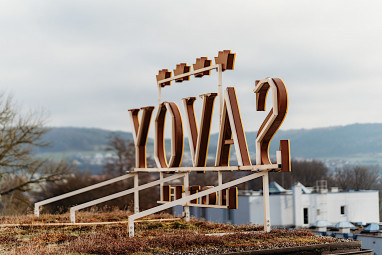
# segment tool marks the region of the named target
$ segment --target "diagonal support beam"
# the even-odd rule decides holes
[[[111,179],[103,182],[99,183],[86,187],[67,193],[54,197],[35,203],[35,205],[34,212],[36,217],[39,217],[40,206],[48,204],[57,201],[73,196],[101,187],[120,181],[133,177],[137,174],[135,173],[131,174],[128,174]]]
[[[145,189],[161,184],[161,183],[184,177],[185,175],[183,172],[182,174],[178,174],[151,182],[140,186],[123,191],[104,197],[75,206],[70,208],[70,218],[72,223],[75,223],[75,212],[81,209],[82,209],[101,203],[114,199]]]
[[[182,198],[144,211],[129,216],[129,236],[132,237],[134,236],[134,220],[156,213],[178,205],[183,205],[190,201],[210,194],[240,184],[251,180],[257,178],[262,177],[269,172],[262,172],[260,173],[256,173],[246,176],[240,178],[223,184],[207,190],[199,192],[195,194],[188,196]]]

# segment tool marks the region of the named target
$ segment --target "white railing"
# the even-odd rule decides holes
[[[123,191],[104,197],[75,206],[70,208],[70,219],[72,223],[75,223],[75,212],[81,209],[82,209],[101,203],[127,195],[133,193],[138,193],[138,191],[152,187],[160,184],[166,182],[176,179],[184,177],[186,174],[182,173],[184,174],[177,174],[161,179],[139,186]],[[134,201],[136,208],[136,201]]]
[[[128,174],[111,179],[103,182],[99,183],[83,188],[67,193],[54,197],[35,203],[34,213],[36,217],[39,217],[40,207],[40,206],[48,204],[57,201],[73,196],[101,187],[120,181],[133,177],[137,175],[137,173],[131,173],[133,174]]]
[[[264,231],[269,232],[270,230],[270,223],[269,200],[268,172],[269,171],[263,171],[265,172],[256,173],[222,184],[204,191],[199,192],[193,195],[185,196],[180,199],[175,200],[158,206],[129,216],[128,220],[129,228],[129,236],[132,237],[134,236],[134,221],[137,219],[156,213],[175,206],[180,205],[187,206],[189,201],[197,199],[208,195],[228,188],[251,180],[259,177],[263,177],[263,189],[264,211]]]

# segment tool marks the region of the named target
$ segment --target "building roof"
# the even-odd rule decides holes
[[[269,193],[281,193],[286,192],[286,190],[276,182],[271,182],[269,185]]]
[[[326,220],[318,220],[315,225],[317,227],[328,227],[333,225],[328,221]]]
[[[340,228],[356,228],[352,223],[348,222],[338,222],[335,226],[335,227]]]
[[[368,225],[362,232],[379,232],[380,228],[378,223],[372,223]]]
[[[297,185],[300,185],[302,190],[303,195],[304,194],[309,194],[313,192],[310,190],[301,183],[297,181],[297,182],[294,183],[290,189],[291,191],[293,187]]]

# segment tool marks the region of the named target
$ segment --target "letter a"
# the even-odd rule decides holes
[[[217,149],[215,166],[229,166],[230,146],[234,143],[238,164],[240,166],[247,166],[251,165],[247,144],[243,127],[240,114],[239,107],[234,87],[227,87],[227,90],[224,96],[224,100],[222,114],[221,124]]]
[[[147,106],[149,107],[144,107],[140,109],[129,109],[133,132],[133,136],[136,152],[136,168],[146,168],[146,147],[149,127],[152,114],[155,107],[151,106]],[[138,115],[141,109],[143,110],[142,117],[142,121],[140,124]]]

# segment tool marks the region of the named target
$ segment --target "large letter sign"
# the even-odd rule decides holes
[[[269,147],[272,139],[286,117],[288,106],[288,96],[286,86],[280,78],[266,78],[255,82],[255,92],[257,111],[265,111],[267,95],[272,92],[272,107],[258,131],[256,141],[247,141],[256,145],[255,158],[251,160],[239,105],[246,103],[238,100],[235,88],[231,86],[223,89],[222,76],[223,72],[234,69],[236,54],[228,50],[218,51],[218,56],[214,58],[215,64],[206,57],[197,58],[193,65],[188,65],[184,63],[177,64],[173,72],[168,69],[161,69],[156,76],[157,81],[158,99],[157,107],[152,106],[130,109],[129,111],[136,154],[135,168],[124,175],[49,199],[39,202],[35,204],[35,214],[39,216],[39,206],[110,184],[130,178],[134,179],[134,187],[91,201],[70,208],[70,220],[75,223],[75,211],[110,200],[130,194],[134,194],[134,214],[129,215],[128,226],[130,238],[134,236],[134,220],[171,208],[178,205],[183,206],[183,216],[186,221],[190,221],[190,206],[215,208],[238,209],[238,185],[258,178],[262,179],[263,185],[264,231],[270,232],[269,172],[286,172],[291,171],[290,148],[289,140],[280,140],[280,149],[276,151],[276,160],[272,164],[269,154]],[[217,90],[203,94],[195,94],[181,100],[183,107],[183,115],[176,102],[162,101],[162,92],[172,86],[170,82],[175,81],[174,87],[183,82],[191,82],[191,76],[201,78],[211,75],[211,70],[216,70],[218,80],[217,85]],[[140,191],[156,186],[160,185],[158,206],[139,212]],[[207,164],[207,160],[210,142],[211,130],[213,119],[214,107],[218,108],[217,113],[218,121],[218,138],[214,164]],[[154,156],[156,167],[148,167],[146,149],[151,120],[154,119]],[[217,180],[203,179],[209,184],[201,186],[194,183],[190,184],[189,174],[205,173],[207,171],[217,173]],[[166,155],[165,137],[166,115],[170,116],[171,142],[171,152]],[[182,164],[184,144],[184,125],[188,136],[191,161]],[[223,173],[229,171],[246,171],[248,174],[242,175],[231,181],[223,182]],[[151,172],[158,173],[149,181],[139,185],[139,172]],[[202,98],[199,123],[196,117],[194,107],[197,95]],[[230,153],[233,147],[238,161],[231,166]],[[244,117],[251,118],[253,114]],[[159,175],[159,179],[154,178]]]
[[[193,168],[199,172],[204,172],[203,168],[206,167],[212,118],[215,99],[219,97],[220,128],[215,163],[216,167],[229,167],[231,144],[235,147],[237,163],[241,170],[246,169],[250,170],[262,165],[273,165],[269,156],[269,146],[273,136],[281,125],[287,113],[288,105],[288,95],[285,85],[280,78],[268,78],[256,81],[255,87],[257,111],[264,111],[269,90],[271,89],[273,107],[259,129],[256,140],[256,161],[251,161],[239,108],[239,104],[234,87],[227,87],[224,96],[219,79],[219,91],[202,95],[202,110],[199,125],[196,120],[194,108],[196,97],[191,97],[182,99],[184,111],[184,124],[181,112],[175,102],[161,102],[161,90],[166,86],[170,86],[173,80],[179,83],[190,80],[191,74],[199,78],[209,74],[212,69],[217,69],[220,78],[222,71],[234,69],[235,54],[228,50],[219,52],[215,59],[216,65],[211,66],[211,61],[206,57],[198,58],[193,66],[194,71],[190,71],[191,67],[184,63],[178,64],[174,70],[174,78],[168,69],[161,69],[157,76],[160,103],[157,108],[155,123],[155,133],[154,156],[158,168],[181,168],[183,153],[183,125],[185,125],[188,136]],[[142,124],[138,117],[139,109],[131,109],[130,114],[133,125],[137,160],[136,167],[142,169],[146,167],[146,144],[149,125],[154,107],[142,107]],[[273,170],[290,171],[289,140],[281,140],[280,149],[276,154],[278,167]],[[164,139],[165,119],[167,110],[171,116],[172,127],[171,148],[171,154],[169,162],[167,162]]]
[[[234,69],[236,54],[229,50],[219,51],[214,64],[206,57],[197,58],[195,63],[191,65],[184,63],[177,64],[172,73],[169,69],[161,69],[156,76],[158,93],[158,107],[150,106],[130,110],[130,115],[136,152],[136,167],[133,171],[134,181],[134,189],[126,190],[126,194],[134,192],[134,209],[136,213],[129,216],[129,235],[134,237],[134,220],[179,205],[183,205],[186,222],[190,220],[190,212],[189,207],[194,206],[204,207],[238,209],[238,190],[237,185],[262,177],[263,185],[264,223],[264,231],[270,232],[269,180],[268,175],[269,171],[284,172],[291,171],[290,158],[290,147],[289,140],[280,140],[280,148],[276,153],[276,162],[271,162],[269,154],[269,146],[273,137],[281,125],[286,116],[288,108],[288,96],[286,86],[280,78],[267,78],[256,81],[254,90],[255,94],[257,111],[265,111],[266,101],[269,91],[272,95],[272,107],[258,131],[256,141],[247,141],[239,105],[243,103],[237,97],[235,87],[227,87],[223,90],[222,77],[223,72]],[[201,78],[211,75],[211,70],[216,70],[218,78],[217,90],[201,95],[195,94],[181,100],[183,107],[183,113],[179,108],[177,102],[170,102],[162,101],[162,92],[172,86],[170,82],[175,81],[175,85],[185,82],[191,82],[191,76]],[[159,206],[139,213],[139,191],[160,184]],[[209,148],[215,101],[219,101],[217,114],[219,118],[218,140],[214,165],[208,167],[207,160]],[[154,157],[156,164],[156,168],[147,168],[146,159],[146,146],[150,125],[154,111],[156,111],[154,121],[155,134],[154,145]],[[208,171],[217,173],[217,183],[210,183],[215,186],[190,185],[189,174],[193,172],[202,173]],[[159,179],[140,186],[138,180],[138,172],[159,172]],[[182,164],[184,144],[184,126],[188,137],[192,163]],[[166,118],[167,112],[170,116],[171,142],[171,153],[166,154],[165,137]],[[223,175],[224,171],[247,171],[248,174],[228,182],[223,183]],[[247,142],[256,143],[255,159],[251,160]],[[230,165],[230,157],[232,145],[236,155],[237,165]],[[194,106],[201,103],[200,122],[197,121]],[[182,179],[176,183],[164,184],[177,179]],[[201,102],[196,101],[198,95],[202,98]]]

